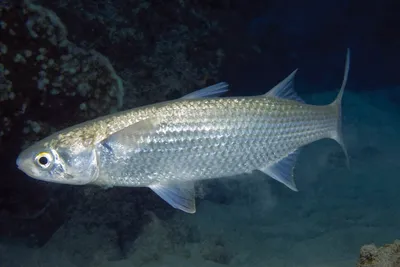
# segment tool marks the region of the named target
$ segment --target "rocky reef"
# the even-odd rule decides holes
[[[360,251],[360,256],[359,261],[357,267],[400,267],[400,241],[396,240],[394,243],[385,245],[381,247],[377,247],[373,244],[363,246]]]
[[[30,141],[30,135],[34,135],[33,139],[50,133],[51,126],[56,127],[58,123],[62,121],[66,122],[72,118],[77,119],[88,118],[115,111],[122,106],[124,92],[121,78],[118,76],[107,58],[94,50],[86,50],[69,41],[66,28],[54,12],[41,6],[26,1],[18,5],[8,6],[0,9],[1,26],[0,57],[0,70],[2,81],[0,93],[0,101],[2,105],[0,115],[2,119],[0,143],[7,141],[11,132],[16,133],[20,130],[25,134],[24,139]]]

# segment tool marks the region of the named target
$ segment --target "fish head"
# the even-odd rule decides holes
[[[29,147],[20,153],[17,159],[16,163],[19,169],[32,178],[44,181],[56,183],[79,185],[88,184],[94,181],[98,176],[98,167],[96,153],[95,149],[79,148],[73,148],[54,145],[51,142],[43,140]]]

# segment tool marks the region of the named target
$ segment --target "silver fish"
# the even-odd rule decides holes
[[[340,91],[336,99],[330,105],[318,106],[305,104],[294,91],[293,82],[296,70],[267,93],[261,96],[243,97],[216,97],[228,90],[227,83],[220,83],[192,93],[176,100],[158,103],[128,110],[102,117],[73,126],[56,133],[36,143],[21,153],[17,160],[18,168],[33,178],[50,182],[79,185],[92,184],[108,187],[117,186],[140,187],[148,187],[175,208],[191,213],[196,211],[194,181],[214,178],[232,176],[259,170],[293,190],[297,191],[293,176],[293,171],[300,148],[305,145],[324,138],[335,139],[342,147],[348,163],[348,158],[341,132],[341,102],[348,75],[350,62],[350,53],[348,49],[346,60],[344,77]]]

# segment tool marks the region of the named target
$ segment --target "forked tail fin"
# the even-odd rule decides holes
[[[345,87],[346,87],[350,65],[350,49],[347,49],[347,54],[346,58],[344,75],[341,87],[339,92],[336,98],[330,105],[334,106],[336,108],[337,112],[337,126],[336,130],[331,137],[333,139],[339,143],[342,148],[346,158],[346,163],[348,168],[350,168],[350,165],[348,153],[345,145],[343,140],[342,129],[342,100]]]

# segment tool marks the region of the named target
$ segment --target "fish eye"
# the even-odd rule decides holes
[[[45,169],[49,167],[51,164],[53,160],[53,158],[51,154],[46,152],[42,152],[38,154],[35,159],[36,163],[41,167]]]

